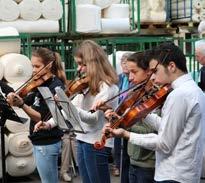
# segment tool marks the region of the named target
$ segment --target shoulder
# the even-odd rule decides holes
[[[60,87],[64,89],[65,89],[65,87],[63,83],[60,79],[55,76],[52,78],[52,81],[49,87],[49,88],[53,88]]]

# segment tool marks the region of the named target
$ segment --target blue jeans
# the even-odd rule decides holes
[[[144,168],[136,166],[130,165],[129,170],[129,183],[154,183],[154,169],[150,168]]]
[[[171,180],[168,180],[164,181],[156,181],[156,183],[179,183],[179,182]]]
[[[96,150],[93,145],[94,144],[90,144],[80,141],[76,141],[78,142],[77,153],[77,157],[79,172],[83,183],[110,183],[110,175],[109,171],[108,158],[111,152],[111,148],[105,148],[101,150]]]
[[[41,180],[42,183],[57,183],[58,181],[58,156],[60,152],[61,146],[61,141],[57,142],[58,143],[47,145],[34,145],[33,148],[34,156],[38,172],[40,176]]]

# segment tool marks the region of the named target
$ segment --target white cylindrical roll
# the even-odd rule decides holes
[[[42,14],[45,19],[54,20],[60,20],[62,18],[63,12],[63,8],[62,4],[60,0],[51,0],[53,1],[48,0],[44,0],[42,3]]]
[[[201,16],[198,14],[194,14],[192,17],[192,21],[195,22],[200,22],[201,20]]]
[[[19,3],[24,0],[14,0],[15,2]]]
[[[150,20],[151,22],[155,22],[164,23],[166,20],[166,12],[164,11],[155,12],[157,11],[151,11],[150,14]]]
[[[113,2],[111,1],[113,0],[94,0],[94,4],[98,6],[102,9],[109,7]]]
[[[104,10],[104,18],[111,18],[109,19],[118,18],[129,18],[129,4],[112,4],[111,6],[105,9]]]
[[[202,1],[200,0],[194,0],[193,3],[193,8],[197,9],[201,9],[202,7]]]
[[[28,80],[32,75],[32,70],[33,70],[30,59],[24,55],[14,53],[10,53],[1,57],[0,60],[4,66],[4,77],[7,81],[11,83],[20,82],[24,82]]]
[[[10,155],[6,158],[7,169],[9,174],[9,175],[17,177],[20,176],[26,176],[34,172],[34,171],[36,167],[34,157],[32,155],[28,156],[21,157],[17,157]]]
[[[13,155],[17,157],[22,156],[27,156],[32,154],[32,150],[33,146],[32,146],[31,142],[28,137],[29,133],[30,132],[20,132],[18,133],[10,133],[8,137],[8,144],[9,152]]]
[[[93,0],[77,0],[76,3],[77,4],[93,4]]]
[[[88,33],[100,32],[101,30],[101,11],[100,7],[93,5],[77,5],[76,8],[76,30],[77,32]]]
[[[22,19],[27,20],[34,21],[39,19],[41,15],[41,2],[40,4],[39,0],[23,0],[19,5],[20,11],[20,15]]]
[[[4,21],[13,21],[17,19],[19,17],[20,13],[18,5],[15,1],[11,0],[3,0],[1,1],[0,2],[0,19]]]
[[[9,147],[8,143],[8,139],[7,135],[4,135],[5,143],[5,155],[9,154],[8,153],[8,145]],[[1,151],[0,154],[0,160],[2,156],[1,155]],[[1,139],[0,141],[0,147],[1,147]],[[1,132],[0,134],[1,136]],[[1,148],[0,148],[0,149],[1,149]]]
[[[1,56],[8,53],[20,53],[21,46],[21,42],[20,38],[17,38],[13,39],[15,38],[3,39],[1,41],[1,37],[9,36],[13,37],[11,36],[19,36],[19,34],[16,28],[7,26],[3,27],[5,28],[0,28],[0,56]],[[8,23],[10,23],[9,21]]]
[[[205,21],[201,21],[198,27],[198,31],[201,35],[201,33],[205,32]]]
[[[18,20],[11,22],[0,22],[0,28],[11,26],[15,27],[20,33],[54,33],[59,32],[59,22],[57,21],[43,19],[39,19],[36,21],[29,21],[21,19],[18,19]]]
[[[160,11],[163,11],[165,8],[165,0],[156,0],[152,1],[154,0],[149,0],[149,4],[151,8],[152,11],[158,11],[156,12]]]
[[[2,80],[4,73],[4,68],[2,63],[0,61],[0,80]]]
[[[200,18],[202,21],[205,20],[205,9],[202,9],[200,13]]]
[[[140,22],[144,23],[145,22],[150,22],[150,18],[151,20],[150,15],[150,11],[148,10],[143,10],[141,11],[140,12]],[[137,19],[138,17],[137,18],[137,14],[138,16],[137,11],[134,12],[135,19],[135,23],[137,23]]]
[[[130,32],[130,25],[129,18],[125,18],[121,19],[101,19],[102,23],[102,33],[126,33]]]
[[[120,0],[112,0],[112,4],[119,4],[120,2]]]
[[[30,118],[23,110],[18,108],[14,108],[15,111],[19,117],[25,118],[25,121],[27,118],[27,120],[24,124],[16,122],[11,120],[7,120],[5,124],[6,128],[12,133],[27,132],[29,131]],[[16,89],[15,87],[14,89]]]

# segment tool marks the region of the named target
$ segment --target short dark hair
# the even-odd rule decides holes
[[[165,66],[169,66],[168,65],[171,61],[175,63],[178,69],[179,69],[183,72],[187,73],[188,72],[186,64],[186,58],[181,49],[173,43],[171,42],[165,42],[156,47],[154,55],[154,58],[161,64]]]
[[[136,64],[138,67],[144,69],[142,70],[147,70],[149,67],[149,63],[145,61],[144,56],[144,52],[136,52],[134,53],[129,56],[128,55],[127,61],[130,61],[136,63]]]

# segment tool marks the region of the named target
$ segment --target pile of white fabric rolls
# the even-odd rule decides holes
[[[205,20],[205,1],[203,0],[172,0],[171,3],[171,19],[175,19],[171,21],[178,22],[188,22],[192,21],[195,22],[199,22],[203,20]]]
[[[166,14],[165,7],[165,0],[140,0],[140,22],[143,23],[164,23],[166,20],[167,12]],[[138,6],[137,1],[135,1],[134,8],[131,9],[134,9],[134,15],[135,23],[137,23],[138,19]]]
[[[5,125],[9,132],[7,137],[5,134],[5,142],[6,164],[6,169],[8,173],[12,176],[24,176],[33,173],[36,167],[33,157],[32,152],[32,145],[28,137],[29,125],[30,119],[23,110],[18,108],[13,108],[18,115],[18,116],[26,118],[27,120],[25,124],[18,123],[11,120],[7,120]],[[6,27],[4,28],[0,28],[0,79],[5,79],[11,87],[15,90],[32,76],[32,67],[31,62],[27,56],[20,54],[21,41],[18,37],[19,33],[14,27]],[[0,177],[2,177],[1,164],[2,161],[0,159]],[[5,38],[6,35],[9,38]]]
[[[55,32],[59,32],[59,24],[58,20],[62,19],[63,13],[63,6],[61,0],[27,0],[0,0],[0,28],[3,27],[12,26],[16,28],[19,32],[30,33]]]
[[[77,0],[76,3],[76,31],[82,33],[129,33],[130,31],[130,22],[129,9],[129,5],[127,4],[120,4],[120,0]]]

